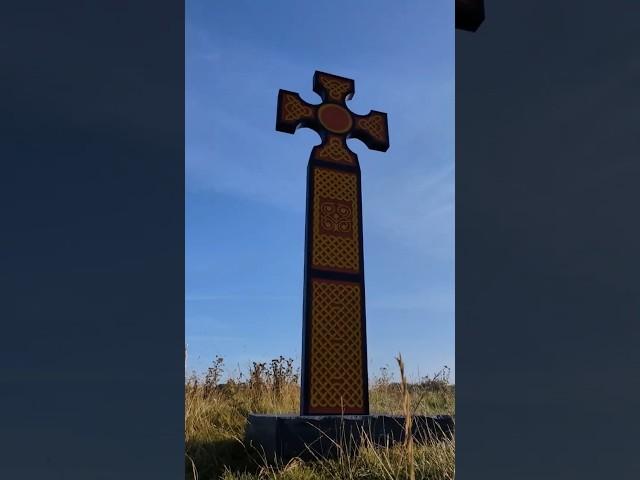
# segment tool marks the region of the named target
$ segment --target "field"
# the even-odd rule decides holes
[[[335,459],[320,459],[310,462],[295,459],[284,465],[270,465],[257,449],[244,443],[244,431],[248,413],[297,413],[299,409],[299,378],[291,360],[280,357],[268,363],[255,363],[245,372],[240,373],[220,384],[225,368],[223,359],[217,357],[205,376],[200,378],[193,375],[185,381],[185,440],[186,444],[185,467],[186,478],[194,480],[209,480],[213,479],[240,480],[275,479],[286,480],[339,479],[420,479],[449,480],[454,478],[455,441],[443,441],[428,445],[418,445],[410,441],[390,447],[374,447],[366,441],[361,445],[356,456],[340,455]],[[402,360],[398,357],[398,377],[386,367],[370,384],[371,413],[406,414],[453,414],[455,406],[454,386],[450,385],[446,368],[436,374],[411,383],[406,380]]]

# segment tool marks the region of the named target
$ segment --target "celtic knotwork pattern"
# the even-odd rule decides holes
[[[342,100],[347,93],[351,90],[351,82],[321,75],[319,78],[321,84],[326,90],[329,97],[333,100],[338,101]]]
[[[296,96],[289,94],[283,94],[283,116],[285,121],[297,121],[305,118],[309,118],[313,116],[313,109],[303,104]]]
[[[335,235],[349,238],[353,236],[352,209],[351,202],[347,202],[335,199],[319,198],[320,208],[320,219],[319,223],[320,229],[320,233],[327,235]]]
[[[339,283],[316,279],[312,281],[311,360],[310,364],[311,370],[310,403],[312,408],[334,408],[338,414],[342,408],[363,408],[363,398],[361,340],[361,292],[359,284]]]
[[[313,207],[312,264],[314,268],[344,271],[357,274],[360,270],[360,261],[358,211],[358,184],[356,174],[315,167],[313,171],[314,192]],[[321,201],[330,201],[350,206],[350,219],[352,227],[350,235],[336,235],[321,228]]]
[[[385,125],[384,117],[380,115],[371,115],[371,116],[359,119],[357,125],[360,128],[367,131],[373,138],[379,141],[384,142],[387,137]]]
[[[355,163],[355,159],[353,153],[351,153],[340,138],[335,136],[330,136],[324,145],[317,148],[315,156],[319,159],[323,160],[332,161],[340,163],[353,164]]]

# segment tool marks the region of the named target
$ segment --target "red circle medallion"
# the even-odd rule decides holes
[[[334,133],[346,133],[351,129],[353,121],[349,112],[344,108],[335,104],[323,104],[318,111],[318,118],[321,124],[328,130]]]

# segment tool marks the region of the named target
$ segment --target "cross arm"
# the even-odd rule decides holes
[[[313,91],[321,97],[324,103],[337,103],[346,106],[346,101],[351,99],[355,92],[355,82],[351,79],[319,71],[315,71],[313,79]]]
[[[348,137],[359,139],[370,149],[378,151],[386,152],[389,147],[388,122],[386,113],[373,110],[366,115],[362,115],[352,114],[354,125]]]
[[[302,100],[299,94],[291,91],[280,89],[278,96],[277,109],[276,130],[281,132],[293,134],[297,128],[302,127],[317,129],[316,124],[316,116],[317,106],[306,102]]]

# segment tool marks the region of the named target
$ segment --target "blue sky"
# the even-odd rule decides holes
[[[454,373],[454,2],[443,0],[402,2],[374,1],[328,2],[241,1],[187,1],[186,54],[186,341],[188,348],[188,370],[202,372],[217,354],[223,356],[228,369],[244,369],[253,361],[266,361],[283,354],[300,361],[302,312],[305,182],[308,154],[320,138],[309,129],[299,129],[294,136],[274,131],[276,102],[279,88],[298,92],[307,102],[320,103],[311,86],[315,69],[355,79],[356,93],[348,104],[353,113],[366,114],[372,109],[388,112],[390,147],[386,153],[371,151],[357,140],[349,140],[349,147],[358,154],[362,171],[362,181],[369,371],[372,376],[387,364],[395,371],[394,356],[401,351],[411,376],[431,374],[447,364]]]

